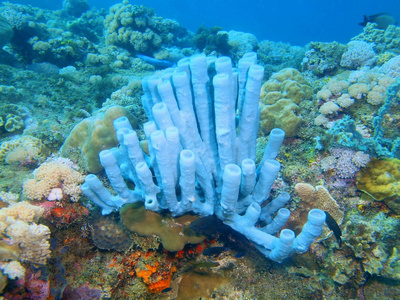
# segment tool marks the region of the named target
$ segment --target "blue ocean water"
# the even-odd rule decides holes
[[[306,1],[298,0],[276,1],[254,0],[244,2],[243,0],[205,0],[201,1],[181,0],[139,0],[130,2],[134,4],[141,4],[153,8],[157,14],[163,17],[175,19],[183,26],[195,32],[200,25],[209,26],[219,26],[226,30],[235,30],[253,33],[260,40],[266,40],[288,42],[294,45],[304,45],[311,41],[330,42],[335,41],[346,43],[353,37],[362,31],[362,27],[357,24],[362,21],[364,14],[370,15],[382,12],[390,13],[400,20],[400,9],[398,1],[388,0],[312,0]],[[12,2],[53,9],[60,9],[62,5],[62,0],[21,0]],[[122,1],[112,0],[89,0],[90,5],[107,9],[112,5]]]

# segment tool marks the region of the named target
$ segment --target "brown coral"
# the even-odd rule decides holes
[[[313,207],[326,211],[335,219],[338,224],[341,224],[343,220],[344,214],[337,203],[335,199],[331,196],[329,192],[325,187],[321,186],[316,186],[315,188],[311,185],[307,183],[297,183],[294,188],[295,191],[304,203],[308,204]]]

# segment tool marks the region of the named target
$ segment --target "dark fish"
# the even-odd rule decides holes
[[[170,287],[166,288],[161,291],[162,293],[166,293],[172,290],[172,289],[173,288]]]
[[[173,62],[166,60],[160,60],[155,58],[140,54],[138,54],[138,57],[145,61],[147,63],[152,65],[157,69],[163,69],[176,66],[177,65]]]
[[[194,231],[202,235],[209,237],[213,237],[218,234],[225,235],[232,231],[230,227],[226,225],[214,215],[210,215],[212,216],[203,217],[198,219],[194,221],[190,224],[190,228]]]
[[[208,256],[217,256],[223,252],[227,251],[230,249],[226,247],[211,247],[209,248],[208,248],[203,251],[203,255]]]
[[[339,245],[340,248],[341,246],[342,241],[341,238],[342,233],[339,226],[335,220],[329,213],[325,211],[326,217],[326,218],[325,222],[329,229],[332,230],[336,238]]]
[[[235,258],[240,258],[246,255],[247,253],[247,251],[244,251],[236,253]]]
[[[366,26],[368,22],[371,23],[376,23],[378,28],[381,29],[385,29],[390,25],[397,25],[398,23],[396,19],[393,15],[386,13],[379,13],[377,14],[368,16],[364,15],[364,19],[363,22],[359,23],[359,25],[364,26]]]

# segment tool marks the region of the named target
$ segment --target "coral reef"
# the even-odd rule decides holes
[[[213,54],[219,54],[226,55],[230,54],[231,46],[229,43],[229,36],[227,31],[223,31],[221,27],[215,27],[207,28],[201,25],[193,38],[194,45],[199,51],[208,54],[206,55]]]
[[[303,70],[311,71],[315,75],[320,77],[330,75],[335,75],[339,68],[341,59],[343,54],[346,50],[345,45],[336,42],[328,43],[316,42],[312,42],[308,45],[309,49],[305,54],[302,63]]]
[[[0,5],[0,205],[0,297],[7,299],[262,299],[302,298],[307,299],[397,299],[399,292],[399,221],[400,205],[398,192],[400,143],[399,130],[400,27],[392,25],[380,30],[375,23],[368,23],[360,34],[347,43],[313,41],[304,47],[258,39],[252,33],[213,27],[201,27],[195,34],[173,21],[156,15],[150,8],[123,1],[107,10],[90,8],[87,0],[64,0],[59,9],[51,10],[6,2]],[[231,148],[242,176],[260,182],[266,173],[241,163],[236,157],[243,149],[251,149],[251,160],[261,166],[265,165],[264,155],[268,140],[275,141],[276,160],[282,164],[282,173],[272,176],[267,197],[244,196],[249,191],[234,183],[227,189],[226,182],[234,177],[235,168],[226,168],[225,157]],[[280,264],[278,241],[288,237],[287,227],[301,237],[308,212],[314,207],[329,212],[342,231],[341,239],[325,227],[303,255],[294,255]],[[157,118],[159,103],[166,103],[173,125],[178,127],[180,143],[196,155],[194,178],[182,176],[180,166],[190,154],[167,164],[167,174],[156,160],[161,154],[171,153],[176,131],[164,130],[168,143],[156,154],[147,121],[152,119],[163,130],[165,115]],[[254,75],[248,67],[253,56],[242,61],[241,56],[248,51],[256,51],[266,82],[262,90],[260,134],[254,147],[257,126],[240,137],[244,120],[258,115],[255,109],[249,114],[244,111],[245,80]],[[105,192],[100,208],[81,194],[82,173],[75,164],[57,156],[68,156],[80,165],[81,170],[95,172],[103,187],[98,185],[92,190]],[[218,78],[233,66],[221,55],[228,55],[238,68],[228,72],[229,82],[238,85],[238,101],[225,112],[220,102],[228,92],[218,88]],[[121,172],[126,189],[117,185],[108,165],[104,170],[97,155],[109,147],[117,161],[113,168]],[[136,152],[128,152],[131,131],[112,125],[119,116],[128,116],[141,143]],[[131,154],[142,152],[152,189],[146,190],[143,178],[138,178]],[[268,235],[262,231],[286,217],[287,209],[293,211],[278,240],[275,233]],[[208,54],[204,78],[198,75],[197,61],[189,57],[200,52]],[[178,100],[184,87],[197,115],[187,114],[187,102]],[[202,91],[207,96],[208,110],[202,111],[198,101]],[[168,98],[168,81],[172,83],[172,100],[177,99],[178,113]],[[178,73],[190,75],[190,84],[180,84]],[[238,190],[239,205],[230,201],[229,192]],[[260,198],[261,215],[256,221],[258,206],[250,202]],[[258,102],[259,84],[257,80],[252,104]],[[284,128],[288,138],[284,139],[274,127]],[[164,200],[174,193],[177,201],[171,204]],[[208,136],[218,140],[203,148]],[[194,146],[190,144],[188,136],[196,138]],[[289,201],[287,190],[295,190]],[[140,202],[129,205],[130,197]],[[174,189],[167,186],[173,177]],[[100,214],[121,209],[106,216]],[[159,71],[171,65],[174,69]]]
[[[282,69],[292,67],[290,68],[300,69],[302,61],[304,57],[305,53],[305,48],[297,46],[293,46],[288,43],[268,41],[269,40],[263,40],[258,43],[257,54],[259,59],[259,63],[263,65],[265,69],[265,77],[269,78],[273,73],[278,72]]]
[[[368,23],[364,28],[362,33],[353,38],[352,40],[363,41],[369,43],[374,43],[374,50],[378,53],[389,53],[391,52],[396,54],[400,54],[398,47],[400,43],[400,30],[398,26],[390,25],[388,26],[387,30],[379,29],[375,23]]]
[[[21,136],[15,139],[8,141],[2,143],[0,147],[0,161],[4,161],[9,164],[17,163],[22,164],[29,164],[33,162],[41,162],[45,159],[47,155],[47,151],[42,142],[38,139],[31,136],[25,135],[27,136]]]
[[[356,211],[351,211],[347,221],[343,227],[343,239],[348,246],[354,251],[356,257],[362,261],[364,271],[372,275],[375,275],[390,279],[399,280],[399,248],[398,243],[400,223],[398,219],[386,215],[382,212],[378,213],[372,218],[367,218]]]

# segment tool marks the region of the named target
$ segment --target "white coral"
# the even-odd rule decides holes
[[[352,69],[356,69],[363,66],[371,66],[375,61],[375,52],[373,48],[374,44],[370,43],[367,43],[363,41],[352,41],[348,43],[348,49],[342,56],[340,64],[343,67],[347,67]]]
[[[35,264],[45,264],[51,253],[50,248],[49,240],[50,236],[50,231],[48,227],[44,225],[38,225],[34,223],[30,224],[26,223],[22,221],[14,221],[5,231],[6,235],[11,238],[12,243],[18,244],[21,250],[20,259],[22,261],[28,261]]]
[[[332,114],[336,113],[341,108],[338,105],[333,102],[330,101],[325,103],[319,108],[319,111],[320,113],[325,115]]]
[[[8,276],[8,278],[12,279],[23,278],[25,275],[25,268],[17,261],[12,261],[10,262],[0,263],[0,268],[4,274]]]
[[[389,76],[395,78],[400,77],[400,55],[394,57],[381,66],[379,70]]]

